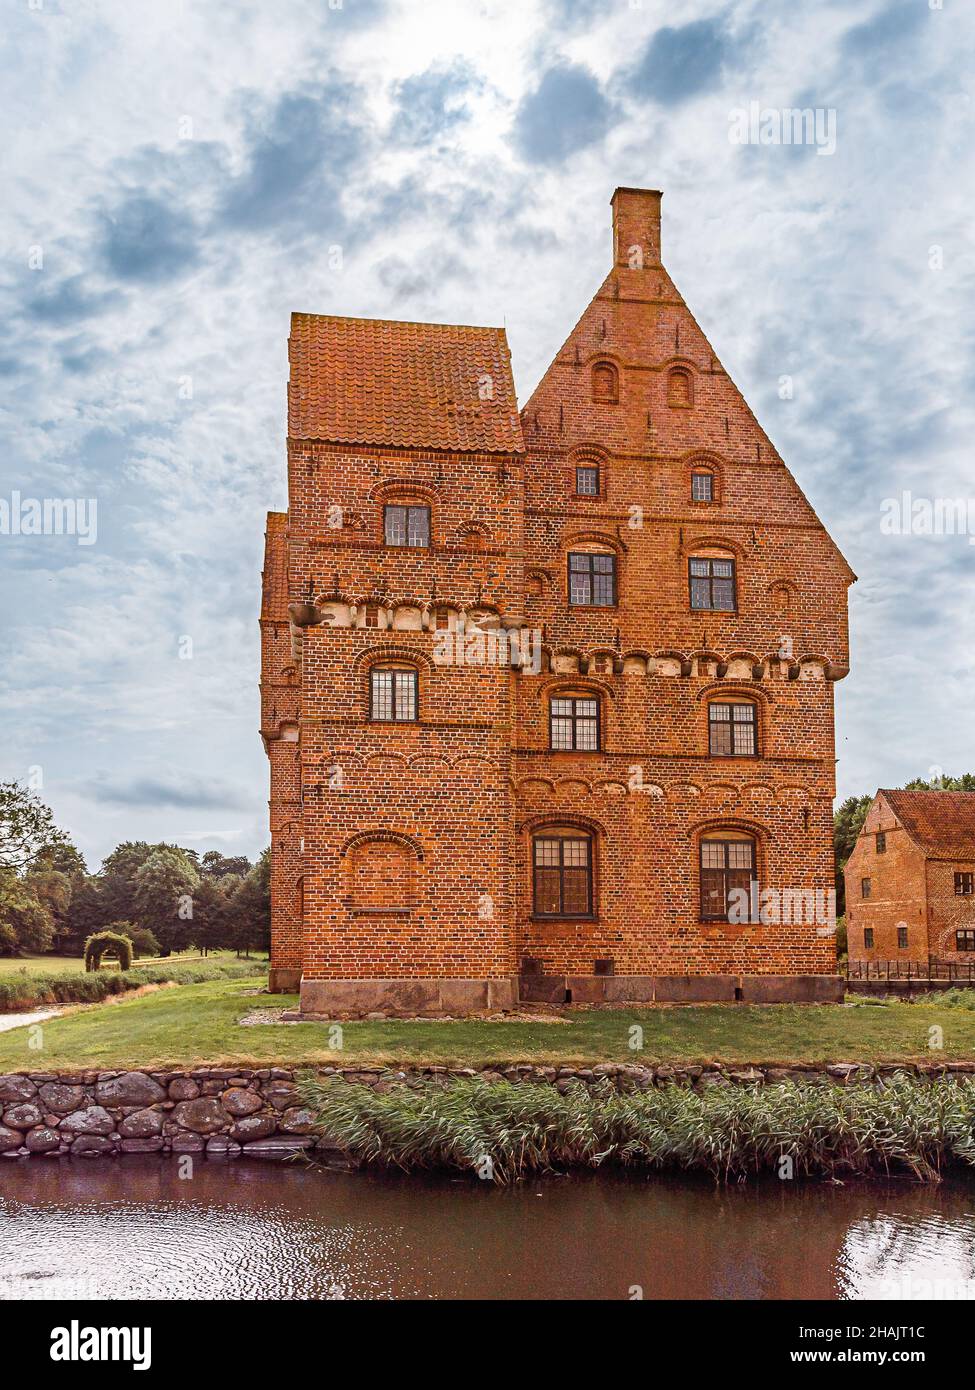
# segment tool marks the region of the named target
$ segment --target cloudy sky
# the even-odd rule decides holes
[[[0,202],[0,497],[96,498],[97,538],[1,535],[0,778],[33,778],[93,865],[121,838],[147,838],[255,855],[266,842],[266,763],[257,734],[259,576],[265,510],[285,507],[286,341],[291,310],[507,326],[522,402],[610,266],[609,196],[619,183],[663,188],[665,262],[722,359],[860,577],[852,596],[853,674],[837,688],[839,792],[867,791],[936,769],[973,772],[974,550],[966,535],[886,535],[881,528],[883,499],[975,497],[971,295],[975,273],[971,73],[975,67],[975,13],[969,0],[682,0],[156,0],[3,0],[3,196]],[[835,123],[835,151],[731,141],[733,112],[814,107]]]

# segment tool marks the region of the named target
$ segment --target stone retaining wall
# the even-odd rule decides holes
[[[350,1166],[346,1157],[332,1142],[316,1133],[312,1115],[300,1103],[295,1087],[295,1069],[205,1068],[185,1071],[50,1073],[34,1072],[0,1075],[0,1157],[110,1157],[132,1153],[198,1154],[223,1159],[239,1156],[280,1160],[309,1149],[331,1165]],[[642,1089],[675,1083],[702,1089],[710,1086],[764,1084],[787,1080],[827,1080],[844,1084],[873,1081],[899,1072],[935,1078],[945,1075],[975,1075],[975,1061],[870,1066],[856,1062],[783,1067],[765,1063],[754,1066],[597,1064],[591,1067],[557,1067],[522,1064],[496,1069],[418,1067],[407,1071],[358,1067],[317,1069],[320,1076],[339,1075],[349,1082],[387,1089],[396,1084],[416,1085],[428,1080],[448,1085],[453,1078],[480,1075],[487,1080],[553,1084],[562,1092],[575,1080],[590,1085],[609,1077],[619,1087]]]

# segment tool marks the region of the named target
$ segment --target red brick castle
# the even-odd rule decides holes
[[[833,882],[834,682],[848,672],[846,590],[854,576],[715,355],[660,262],[660,193],[620,187],[612,197],[614,257],[609,273],[522,411],[518,410],[503,330],[296,314],[291,322],[288,444],[289,512],[268,515],[262,615],[262,734],[271,764],[272,990],[300,989],[302,1012],[332,1016],[370,1012],[452,1013],[510,1007],[519,999],[589,1001],[826,999],[840,995],[827,903]]]

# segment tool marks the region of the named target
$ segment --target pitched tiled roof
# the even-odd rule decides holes
[[[288,598],[287,513],[269,512],[267,516],[261,618],[286,622]]]
[[[942,791],[896,790],[880,790],[911,838],[920,846],[933,854],[945,857],[975,858],[975,793]]]
[[[289,437],[300,439],[478,452],[521,452],[524,446],[504,329],[349,318],[293,313],[289,349]]]

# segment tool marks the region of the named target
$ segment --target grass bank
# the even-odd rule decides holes
[[[84,957],[49,955],[22,956],[0,957],[0,979],[9,974],[43,974],[85,972]]]
[[[231,959],[184,961],[176,958],[145,963],[126,972],[104,969],[89,973],[82,971],[0,973],[0,1015],[40,1006],[61,1003],[98,1003],[111,996],[123,994],[151,983],[193,984],[208,980],[249,977],[253,975],[254,962]]]
[[[240,1018],[258,1011],[297,1006],[294,996],[253,995],[267,978],[256,973],[244,978],[221,978],[120,1001],[109,1007],[79,1011],[44,1023],[42,1051],[30,1051],[24,1027],[0,1034],[0,1070],[109,1068],[209,1064],[355,1065],[436,1064],[479,1067],[523,1062],[563,1065],[611,1061],[645,1063],[718,1061],[788,1063],[847,1060],[877,1062],[961,1060],[975,1057],[975,1011],[951,1005],[943,995],[915,1003],[896,1002],[841,1006],[705,1006],[570,1012],[564,1022],[402,1021],[348,1022],[335,1035],[326,1023],[240,1027]],[[944,1044],[938,1051],[930,1050],[934,1035]]]
[[[907,1174],[934,1182],[946,1166],[975,1166],[975,1080],[946,1081],[938,1085],[899,1075],[880,1087],[790,1083],[754,1088],[714,1088],[701,1093],[672,1085],[659,1090],[618,1092],[606,1082],[592,1088],[578,1083],[562,1094],[550,1086],[463,1079],[446,1086],[392,1087],[385,1092],[332,1080],[303,1079],[298,1088],[329,1136],[363,1163],[413,1170],[431,1168],[461,1171],[503,1183],[535,1173],[611,1164],[705,1172],[724,1182],[770,1173],[790,1178]]]

